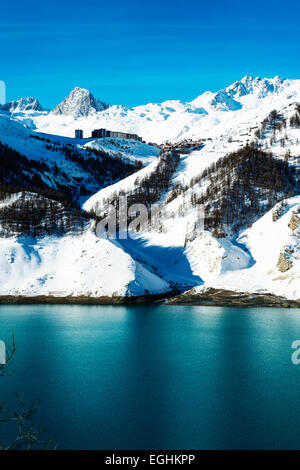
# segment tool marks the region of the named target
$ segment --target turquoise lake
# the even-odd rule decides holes
[[[249,309],[187,306],[74,306],[35,305],[31,306],[0,306],[0,338],[8,344],[13,330],[17,346],[12,376],[0,379],[0,401],[7,398],[14,404],[14,392],[18,392],[27,403],[34,397],[40,400],[37,422],[48,427],[48,436],[62,449],[275,449],[300,448],[300,367],[291,363],[292,342],[300,338],[300,309],[253,308]],[[1,424],[0,443],[8,437]]]

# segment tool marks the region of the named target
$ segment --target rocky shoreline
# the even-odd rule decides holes
[[[71,296],[59,297],[50,295],[30,296],[15,296],[11,295],[5,296],[0,296],[0,305],[23,304],[50,304],[97,305],[147,305],[155,303],[159,303],[169,305],[220,306],[225,307],[267,307],[290,308],[300,308],[300,299],[292,300],[266,293],[254,293],[238,292],[227,290],[210,288],[198,294],[194,289],[182,294],[174,291],[164,294],[148,295],[132,297],[116,296],[111,297],[107,296],[98,297],[86,296]]]
[[[169,305],[192,305],[238,307],[267,307],[290,308],[300,308],[300,299],[294,300],[290,300],[282,297],[267,293],[255,293],[239,292],[221,289],[210,288],[200,293],[196,293],[194,289],[191,290],[183,294],[173,296],[168,302]]]
[[[87,296],[65,296],[61,297],[49,295],[27,296],[13,296],[15,295],[0,296],[0,305],[21,304],[60,304],[95,305],[129,305],[150,304],[167,300],[170,296],[174,295],[174,292],[170,293],[158,294],[130,297],[120,296],[106,296],[94,297],[86,295]]]

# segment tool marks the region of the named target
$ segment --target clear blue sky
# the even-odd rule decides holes
[[[299,52],[300,48],[300,7],[298,1],[242,0],[214,1],[188,0],[116,0],[112,1],[92,0],[53,0],[45,2],[34,0],[10,0],[0,4],[0,32],[1,44],[0,79],[5,80],[7,87],[7,100],[28,96],[37,97],[43,106],[49,108],[59,103],[75,85],[90,89],[97,97],[112,104],[122,103],[129,106],[172,99],[190,100],[207,90],[215,91],[241,78],[248,73],[258,77],[279,75],[285,78],[300,78]]]

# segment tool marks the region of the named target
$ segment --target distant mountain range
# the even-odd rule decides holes
[[[22,98],[18,100],[6,103],[7,104],[1,105],[0,104],[0,109],[7,111],[11,113],[21,113],[37,111],[43,111],[43,110],[38,100],[35,99],[31,97],[27,98]]]
[[[177,107],[181,105],[186,109],[190,109],[192,112],[200,108],[200,112],[207,113],[211,110],[234,111],[242,108],[241,98],[251,94],[259,98],[264,98],[271,94],[284,92],[286,88],[291,86],[296,81],[288,80],[284,80],[278,76],[272,79],[263,78],[265,79],[256,78],[248,75],[236,82],[226,88],[214,93],[210,92],[206,92],[200,95],[189,103],[173,100],[166,101],[155,106],[164,108],[170,105],[170,111],[173,106]],[[76,86],[65,99],[50,112],[55,115],[63,115],[77,117],[86,117],[92,114],[108,109],[110,105],[94,97],[90,91]],[[13,112],[30,111],[43,111],[39,101],[33,98],[23,98],[4,105],[3,109]],[[124,111],[141,107],[130,108],[122,106]]]
[[[179,100],[169,100],[162,103],[151,103],[134,107],[127,107],[123,105],[109,105],[94,97],[89,90],[76,87],[65,100],[49,112],[42,110],[38,101],[31,98],[22,99],[5,105],[4,109],[25,119],[28,125],[39,131],[73,137],[75,129],[83,129],[85,137],[90,137],[91,130],[102,127],[117,131],[131,132],[139,135],[146,140],[161,143],[167,140],[173,141],[208,136],[213,137],[223,131],[228,132],[228,126],[232,123],[237,124],[255,119],[255,115],[263,117],[274,108],[278,109],[292,102],[300,102],[300,80],[286,80],[276,77],[271,79],[263,78],[254,78],[247,75],[239,81],[215,93],[205,92],[187,104]],[[230,113],[236,113],[233,117]]]

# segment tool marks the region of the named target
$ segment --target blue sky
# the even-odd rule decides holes
[[[279,75],[285,78],[300,78],[299,50],[300,42],[300,7],[298,1],[292,0],[288,2],[263,0],[217,1],[186,0],[182,2],[167,0],[116,0],[112,2],[99,0],[53,0],[49,2],[16,0],[0,4],[0,38],[1,42],[0,79],[5,80],[7,87],[7,100],[28,96],[36,96],[44,107],[53,107],[61,101],[73,87],[78,86],[90,89],[97,97],[112,104],[122,103],[129,106],[172,99],[190,100],[207,90],[215,91],[249,74],[262,77]]]

